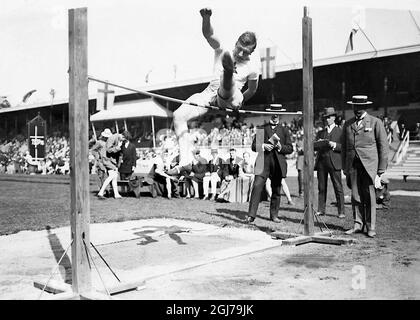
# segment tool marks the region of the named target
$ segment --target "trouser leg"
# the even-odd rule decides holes
[[[372,180],[366,171],[364,170],[361,177],[361,200],[364,210],[363,220],[368,232],[370,230],[374,231],[376,226],[376,198],[374,186]]]
[[[270,217],[271,219],[276,218],[278,217],[278,213],[280,206],[281,195],[281,191],[282,183],[281,185],[282,178],[273,178],[271,183],[272,193],[271,199],[270,202]]]
[[[363,173],[364,168],[360,160],[355,160],[353,164],[351,175],[352,203],[352,207],[354,220],[355,228],[363,229],[365,224],[365,209],[363,203],[362,181],[361,177]]]
[[[340,214],[345,214],[344,205],[344,195],[341,176],[341,170],[333,170],[333,168],[330,172],[331,179],[333,186],[337,203],[337,208],[339,216]]]
[[[194,196],[195,198],[199,198],[199,190],[198,183],[196,181],[192,180],[192,184],[194,189]]]
[[[283,180],[282,178],[281,183],[281,187],[283,191],[286,196],[287,200],[290,202],[292,202],[292,200],[288,186],[284,178]]]
[[[317,169],[318,190],[318,212],[326,213],[325,212],[327,193],[327,181],[328,173],[326,169],[324,163],[323,165],[322,160],[319,160],[320,164],[319,162]]]
[[[207,197],[209,193],[209,184],[211,180],[210,176],[206,176],[204,177],[203,178],[203,192],[205,197]]]
[[[219,180],[220,182],[220,178],[217,176],[212,176],[210,181],[211,185],[211,190],[212,196],[216,196],[215,195],[217,192],[217,184]]]
[[[300,196],[303,192],[303,179],[302,170],[299,169],[298,172],[298,190]]]
[[[254,179],[253,187],[252,188],[250,202],[249,206],[248,215],[255,218],[259,204],[261,198],[261,194],[264,188],[265,188],[266,178],[262,176],[261,176],[256,175]]]

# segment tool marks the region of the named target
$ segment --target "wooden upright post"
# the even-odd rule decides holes
[[[304,6],[304,16],[302,20],[302,42],[303,64],[303,115],[304,137],[304,205],[305,209],[304,222],[304,234],[313,236],[314,232],[313,204],[314,200],[313,182],[314,178],[314,153],[313,142],[314,138],[313,123],[313,68],[312,45],[312,20],[308,15],[308,8]]]
[[[88,88],[87,25],[87,8],[69,9],[69,118],[70,140],[70,163],[71,211],[72,267],[72,289],[74,294],[78,295],[91,292],[91,273],[87,253],[90,246],[89,228],[90,216],[89,191],[88,148]]]

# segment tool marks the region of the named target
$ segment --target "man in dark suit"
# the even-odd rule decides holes
[[[136,166],[137,157],[136,153],[136,149],[133,143],[129,142],[132,138],[130,133],[127,131],[122,132],[122,140],[123,142],[121,148],[121,158],[119,167],[119,171],[121,180],[128,180],[131,176]]]
[[[252,150],[258,153],[255,166],[255,175],[254,184],[252,189],[247,219],[247,223],[252,223],[255,219],[262,192],[264,189],[267,178],[271,179],[272,194],[270,202],[270,217],[273,222],[280,222],[278,215],[280,204],[281,180],[287,176],[287,164],[285,155],[293,153],[293,146],[291,141],[290,132],[287,127],[282,127],[279,123],[279,114],[274,114],[271,118],[270,122],[258,129],[252,143]],[[271,111],[278,110],[273,105],[273,109],[267,109]]]
[[[336,198],[339,218],[345,218],[344,203],[344,195],[341,176],[342,163],[341,156],[341,143],[342,129],[335,124],[336,114],[334,107],[327,107],[323,115],[323,119],[325,123],[325,128],[317,133],[316,140],[314,144],[314,149],[317,153],[314,167],[317,172],[318,186],[318,210],[317,215],[324,215],[326,204],[328,179],[328,175],[330,175]]]
[[[367,100],[367,96],[352,96],[352,101],[346,102],[352,105],[355,116],[346,122],[343,128],[342,143],[342,163],[348,186],[352,189],[352,207],[354,219],[354,227],[346,232],[348,234],[363,232],[365,225],[367,228],[367,235],[374,238],[376,234],[376,204],[375,187],[380,187],[381,183],[381,177],[387,168],[389,147],[386,133],[383,122],[379,119],[366,113],[366,107],[373,103]]]

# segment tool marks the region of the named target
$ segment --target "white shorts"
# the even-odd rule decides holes
[[[243,100],[243,96],[242,92],[238,89],[235,89],[234,94],[228,99],[223,99],[218,93],[217,96],[217,106],[224,109],[228,108],[237,109],[242,105]]]
[[[243,99],[243,95],[240,90],[236,89],[234,92],[233,96],[228,99],[224,99],[217,94],[213,92],[205,90],[203,92],[197,93],[188,98],[186,101],[195,103],[202,106],[210,105],[217,106],[223,109],[229,108],[238,109],[242,105]],[[207,108],[195,106],[187,104],[182,104],[178,109],[174,111],[174,117],[188,121],[198,117],[202,116],[207,113],[208,109]]]

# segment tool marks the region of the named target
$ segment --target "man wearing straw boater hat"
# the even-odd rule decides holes
[[[339,218],[345,218],[344,203],[344,195],[341,176],[342,163],[341,156],[341,147],[342,129],[335,124],[335,121],[337,114],[333,106],[324,109],[324,113],[322,116],[325,124],[325,128],[317,133],[316,141],[314,144],[314,149],[317,153],[314,167],[317,172],[318,186],[318,210],[317,215],[324,215],[326,204],[328,179],[328,175],[330,176],[333,186],[336,198]]]
[[[251,148],[253,152],[258,152],[254,171],[255,175],[254,182],[252,189],[247,219],[247,223],[252,223],[255,219],[262,192],[264,189],[267,178],[270,178],[271,182],[272,194],[270,202],[270,219],[275,222],[281,222],[278,218],[278,213],[280,205],[281,180],[287,176],[287,164],[285,155],[293,153],[293,146],[291,140],[289,129],[280,125],[280,118],[279,114],[281,110],[281,105],[272,105],[272,109],[265,110],[277,112],[271,116],[270,122],[257,129],[257,132],[253,139]]]
[[[214,63],[213,67],[214,73],[213,77],[208,86],[201,92],[193,95],[186,100],[203,106],[215,105],[222,109],[230,108],[233,109],[239,109],[245,101],[249,100],[256,92],[258,85],[260,62],[258,58],[253,53],[257,45],[257,41],[255,33],[248,31],[241,34],[235,44],[233,50],[228,50],[223,47],[219,39],[214,33],[210,18],[213,11],[209,8],[204,8],[199,11],[202,17],[202,32],[205,39],[214,51]],[[208,109],[183,103],[173,114],[174,118],[174,128],[178,139],[180,150],[180,164],[183,165],[190,162],[190,152],[188,149],[193,147],[188,134],[188,129],[187,122],[195,118],[202,116],[208,112]],[[245,86],[246,90],[242,91]]]
[[[363,232],[366,225],[368,237],[376,237],[376,204],[375,187],[380,187],[381,182],[381,177],[387,168],[389,147],[386,133],[382,120],[370,115],[366,111],[367,106],[372,104],[365,95],[352,96],[352,100],[346,103],[352,105],[355,116],[346,122],[343,128],[342,145],[342,163],[344,172],[346,176],[347,184],[351,189],[352,193],[352,208],[354,219],[354,227],[346,232],[348,234]]]

